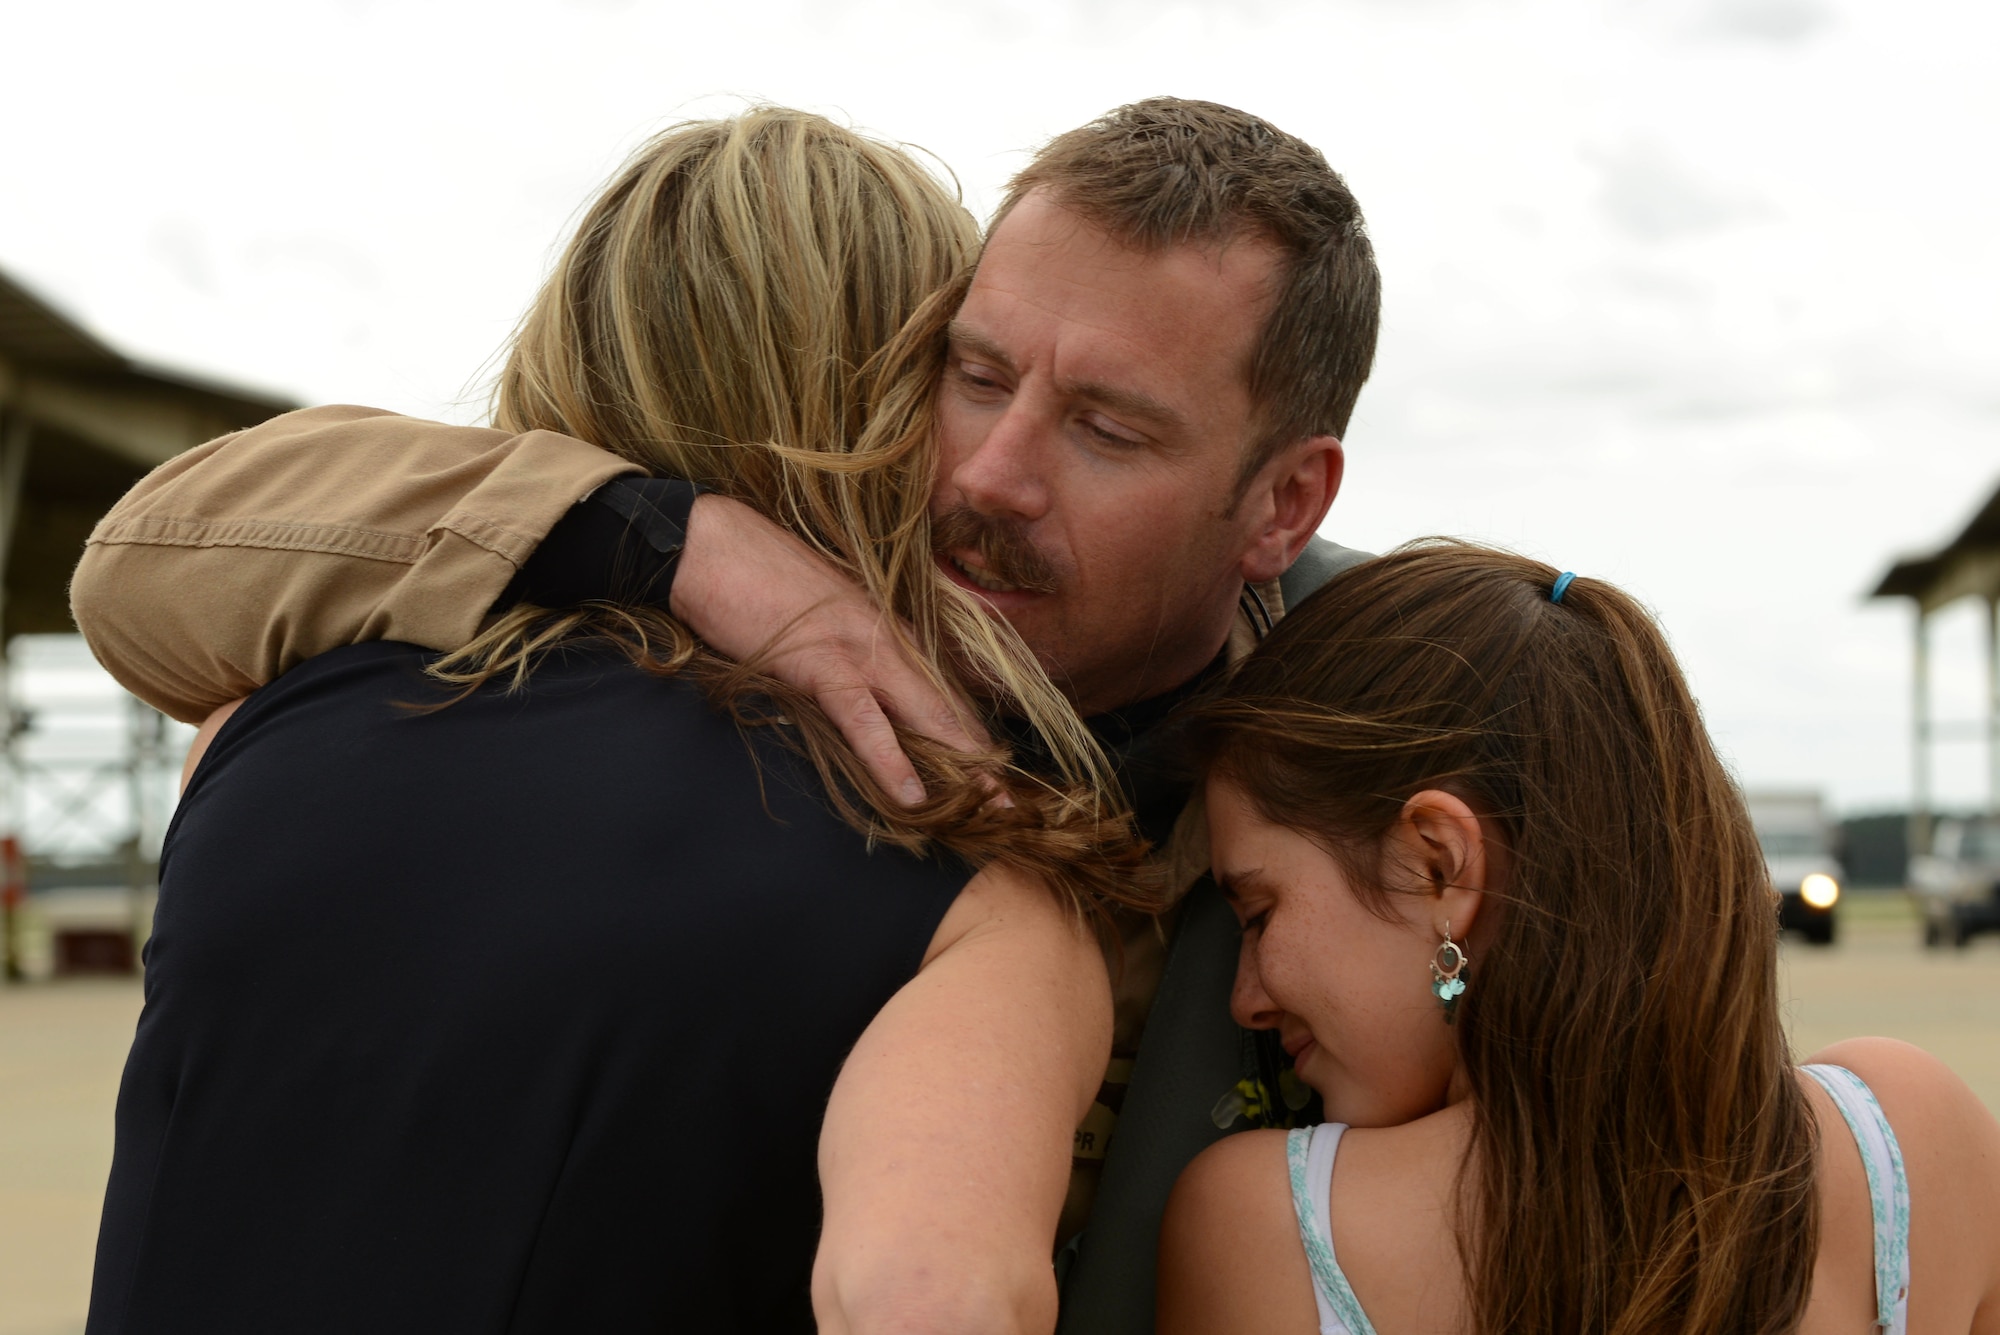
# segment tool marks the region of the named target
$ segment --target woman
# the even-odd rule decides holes
[[[1085,924],[1110,899],[1140,899],[1139,845],[1101,784],[1094,745],[1022,647],[939,576],[928,558],[930,336],[977,238],[959,203],[904,154],[807,114],[767,109],[670,130],[642,148],[591,209],[517,335],[496,394],[498,429],[579,435],[648,470],[696,480],[787,524],[906,619],[888,628],[948,695],[967,687],[1028,724],[1055,777],[909,740],[928,796],[914,807],[888,797],[813,704],[710,655],[660,613],[608,606],[561,614],[518,608],[444,662],[391,642],[322,654],[258,692],[211,736],[167,841],[144,1013],[123,1084],[89,1330],[875,1330],[1048,1331],[1055,1313],[1048,1254],[1067,1178],[1071,1131],[1095,1092],[1108,1047],[1109,995],[1101,955]]]
[[[1660,631],[1631,599],[1609,586],[1476,546],[1432,542],[1356,567],[1290,615],[1191,723],[1205,765],[1212,866],[1245,927],[1232,1007],[1242,1024],[1276,1030],[1326,1108],[1326,1127],[1232,1136],[1192,1163],[1177,1186],[1162,1234],[1162,1331],[1779,1332],[2000,1330],[2000,1127],[1957,1078],[1925,1053],[1884,1039],[1853,1039],[1794,1066],[1780,1021],[1773,892],[1742,803]]]

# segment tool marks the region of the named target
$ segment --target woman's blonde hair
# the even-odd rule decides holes
[[[1094,740],[1015,634],[942,577],[931,558],[928,508],[937,466],[931,411],[946,324],[958,305],[980,242],[977,227],[956,196],[905,152],[804,112],[763,106],[732,118],[679,124],[645,143],[592,206],[519,328],[494,393],[494,425],[515,432],[544,428],[590,441],[655,474],[693,480],[755,507],[802,538],[894,613],[884,632],[900,639],[941,690],[977,696],[999,714],[1023,720],[1049,768],[1036,778],[998,754],[972,758],[903,733],[930,798],[909,808],[886,796],[815,704],[780,684],[708,654],[683,627],[655,610],[598,605],[561,613],[518,607],[433,671],[468,688],[500,675],[520,684],[541,652],[582,637],[614,640],[650,671],[693,677],[744,724],[784,723],[820,771],[838,811],[867,834],[916,851],[937,843],[977,862],[1001,860],[1042,874],[1084,906],[1112,899],[1149,904],[1141,849]],[[997,784],[1013,804],[988,800]]]

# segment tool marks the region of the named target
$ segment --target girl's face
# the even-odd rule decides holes
[[[1462,805],[1465,819],[1421,829],[1408,809],[1385,840],[1386,910],[1377,911],[1364,904],[1340,863],[1304,835],[1264,820],[1237,786],[1219,775],[1208,780],[1206,802],[1213,873],[1244,927],[1231,1011],[1244,1028],[1275,1029],[1302,1079],[1322,1096],[1327,1119],[1364,1127],[1402,1124],[1437,1110],[1453,1100],[1457,1058],[1453,1032],[1432,989],[1431,963],[1448,917],[1454,941],[1464,942],[1472,927],[1485,867],[1465,865],[1467,826],[1474,860],[1483,859],[1477,819]]]

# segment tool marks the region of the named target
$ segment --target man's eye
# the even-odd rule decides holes
[[[974,364],[958,363],[954,368],[958,378],[974,388],[987,389],[1003,389],[1002,382],[988,368]]]
[[[1104,444],[1120,448],[1129,449],[1141,446],[1145,443],[1143,439],[1093,414],[1086,414],[1081,419],[1083,426],[1096,439]]]

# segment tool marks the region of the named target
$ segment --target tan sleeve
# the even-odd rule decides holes
[[[171,716],[191,723],[318,653],[365,640],[396,639],[444,651],[469,641],[522,562],[570,506],[634,465],[582,441],[542,430],[523,434],[431,423],[360,407],[334,406],[293,412],[179,455],[141,480],[94,529],[71,585],[72,614],[95,655],[124,687]]]

